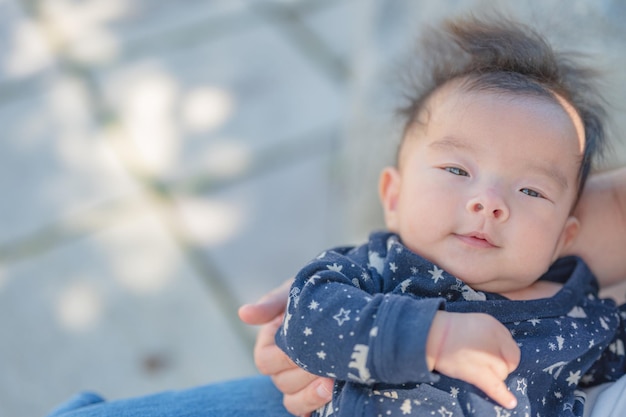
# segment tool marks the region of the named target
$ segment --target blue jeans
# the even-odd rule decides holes
[[[165,392],[143,397],[139,397],[108,402],[96,394],[90,393],[79,394],[60,406],[46,417],[156,417],[173,416],[196,417],[293,417],[282,407],[282,395],[275,387],[268,377],[253,377],[249,378],[213,384],[185,390]],[[610,383],[587,390],[587,399],[584,417],[622,417],[626,408],[626,376],[614,383]]]
[[[151,395],[108,402],[96,394],[87,392],[79,394],[54,410],[48,417],[157,417],[174,416],[197,417],[292,417],[282,405],[282,394],[277,390],[268,377],[253,377],[208,385],[179,391],[168,391]]]

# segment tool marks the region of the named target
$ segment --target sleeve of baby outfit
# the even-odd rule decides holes
[[[428,371],[425,354],[427,337],[435,313],[443,307],[444,299],[420,299],[407,295],[379,293],[383,286],[378,276],[365,266],[360,266],[349,257],[337,251],[328,251],[306,266],[297,276],[292,288],[283,325],[276,336],[277,344],[301,367],[312,373],[337,379],[368,384],[379,382],[396,384],[410,382],[429,382],[437,380],[437,376]]]

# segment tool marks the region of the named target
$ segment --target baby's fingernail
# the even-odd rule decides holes
[[[509,401],[507,409],[512,409],[516,407],[517,405],[517,400],[514,398]]]
[[[326,388],[325,384],[321,383],[323,384],[318,385],[316,391],[319,397],[325,400],[330,401],[332,398],[332,392],[331,392]]]

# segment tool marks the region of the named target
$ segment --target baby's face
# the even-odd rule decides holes
[[[429,101],[425,123],[409,129],[400,153],[399,168],[386,168],[381,177],[381,194],[388,228],[398,233],[406,246],[461,279],[477,290],[503,293],[527,287],[546,271],[561,250],[576,234],[579,224],[570,214],[577,193],[579,168],[584,138],[580,137],[573,121],[563,107],[546,99],[483,91],[468,92],[458,88],[447,87],[440,90]]]

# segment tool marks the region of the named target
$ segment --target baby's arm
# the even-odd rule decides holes
[[[476,386],[495,401],[507,408],[514,408],[517,402],[514,395],[509,391],[503,382],[518,365],[520,360],[520,350],[508,330],[492,316],[479,313],[457,313],[438,311],[435,316],[429,333],[427,347],[427,360],[429,369],[433,369],[447,376],[465,381]]]
[[[429,328],[435,314],[443,304],[443,299],[427,299],[419,300],[405,295],[380,293],[384,284],[377,280],[377,274],[370,274],[369,268],[359,266],[352,257],[355,253],[328,251],[321,257],[310,263],[297,275],[291,290],[284,322],[276,337],[277,343],[292,360],[308,371],[322,376],[371,384],[377,382],[396,383],[433,381],[437,378],[429,370],[426,363],[426,342]]]
[[[331,254],[322,261],[311,264],[298,276],[293,287],[284,326],[277,335],[277,342],[293,360],[308,371],[342,380],[351,380],[365,383],[384,382],[389,383],[428,382],[433,380],[432,370],[463,380],[476,386],[504,406],[511,407],[516,401],[503,382],[519,362],[519,350],[507,329],[492,317],[484,314],[447,313],[439,310],[444,301],[435,299],[416,299],[410,296],[393,294],[369,294],[360,287],[381,288],[370,279],[355,279],[361,275],[350,261],[344,262],[339,255]]]

